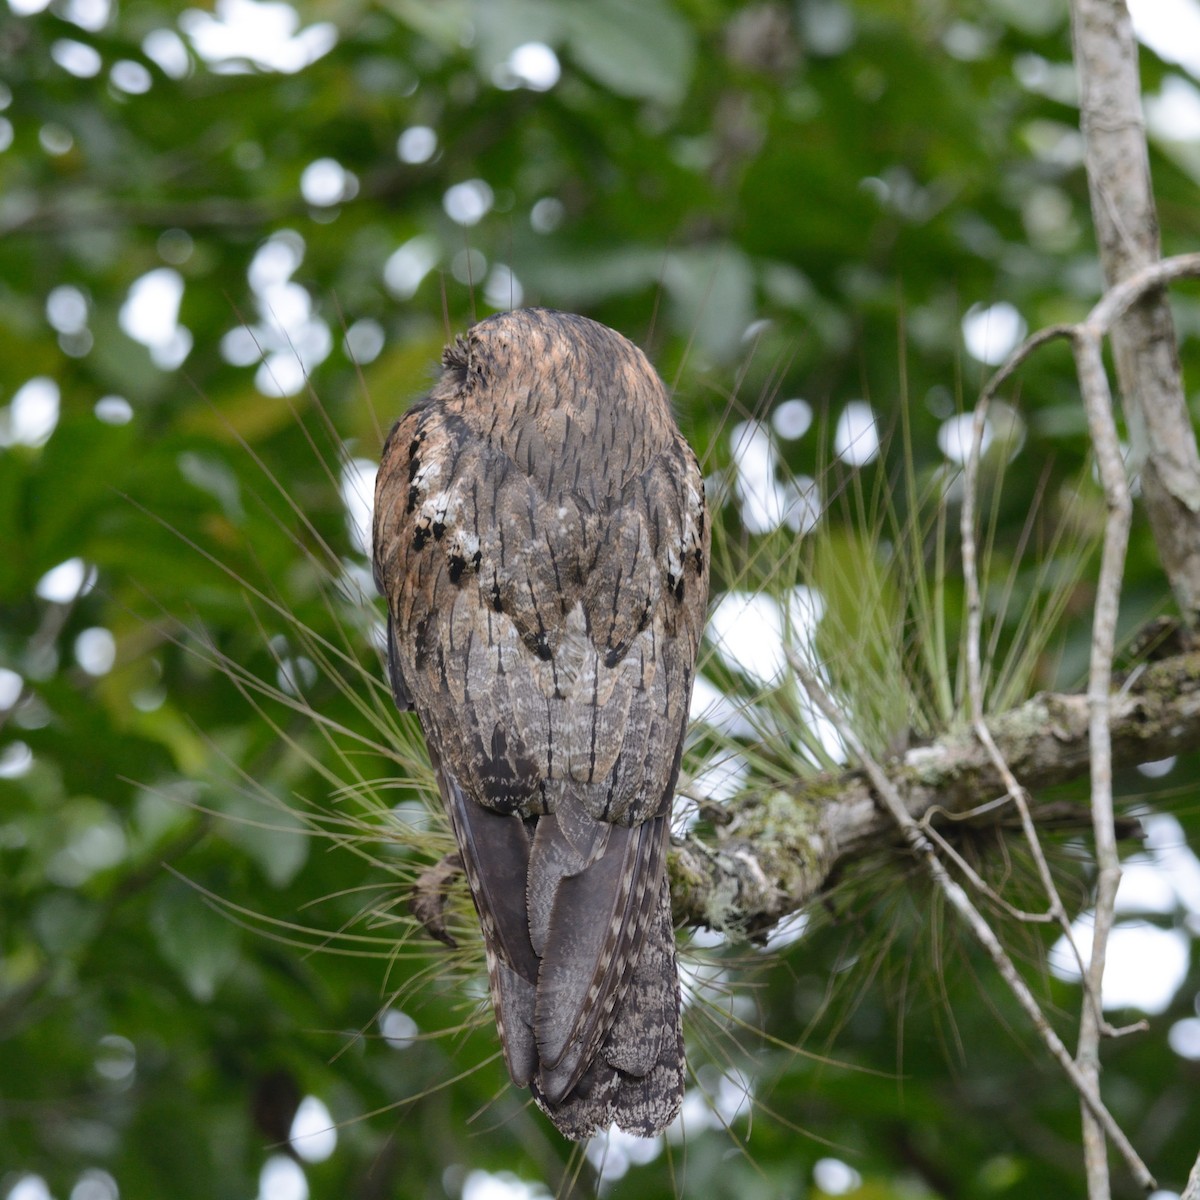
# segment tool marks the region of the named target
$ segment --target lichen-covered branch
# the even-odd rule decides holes
[[[737,936],[757,936],[820,894],[835,869],[895,844],[894,822],[882,811],[865,776],[858,771],[839,776],[821,775],[766,796],[744,796],[722,806],[710,832],[687,837],[672,849],[670,865],[675,916],[679,922],[712,927]],[[1188,653],[1147,665],[1131,676],[1111,698],[1110,719],[1113,765],[1119,769],[1195,748],[1200,737],[1200,653]],[[1087,695],[1046,693],[1013,710],[988,718],[988,728],[1009,768],[1031,792],[1087,775],[1089,767],[1089,707]],[[918,819],[936,809],[961,815],[1006,795],[1006,785],[989,754],[968,726],[887,764],[888,774],[911,814]],[[981,819],[999,819],[1006,814],[999,805]]]

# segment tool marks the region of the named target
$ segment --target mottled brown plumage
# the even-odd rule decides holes
[[[665,867],[669,822],[707,597],[709,537],[699,464],[674,423],[662,383],[639,350],[615,332],[582,317],[531,308],[489,317],[445,351],[440,382],[399,421],[386,442],[376,489],[374,544],[376,582],[388,602],[389,670],[397,704],[419,714],[482,926],[494,1008],[508,1068],[568,1137],[582,1138],[613,1123],[644,1136],[660,1131],[678,1113],[684,1078],[679,988]]]

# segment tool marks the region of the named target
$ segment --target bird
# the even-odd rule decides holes
[[[387,670],[397,707],[418,715],[482,931],[492,1005],[507,1069],[565,1137],[580,1141],[613,1126],[642,1137],[660,1133],[680,1111],[685,1081],[682,1009],[666,862],[672,812],[708,595],[710,531],[701,466],[676,424],[666,388],[642,351],[618,332],[581,315],[528,307],[483,318],[444,350],[440,378],[393,426],[382,451],[373,513],[373,570],[387,606]]]

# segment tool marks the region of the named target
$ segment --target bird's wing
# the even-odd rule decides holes
[[[441,790],[460,849],[462,861],[483,930],[490,989],[503,1051],[510,1076],[518,1086],[526,1086],[537,1069],[537,1053],[533,1029],[538,963],[530,941],[525,907],[525,889],[529,860],[529,837],[520,816],[498,813],[472,801],[438,759],[435,747],[429,746]]]

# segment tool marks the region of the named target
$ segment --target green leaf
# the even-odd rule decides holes
[[[202,895],[182,882],[174,881],[155,895],[151,910],[150,921],[159,950],[165,960],[176,969],[194,998],[202,1003],[213,1001],[220,984],[230,975],[237,963],[239,950],[239,930],[227,916],[213,911]]]
[[[620,95],[659,102],[672,107],[679,105],[687,93],[692,76],[695,53],[693,30],[664,0],[599,0],[564,7],[563,14],[569,23],[569,49],[576,63],[601,83]]]

